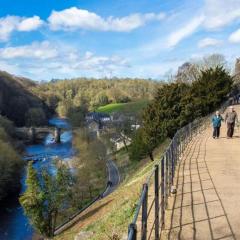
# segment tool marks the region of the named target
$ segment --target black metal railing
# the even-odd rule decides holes
[[[203,131],[210,124],[209,115],[200,119],[196,120],[177,131],[170,144],[158,163],[154,167],[154,168],[144,184],[138,204],[132,221],[128,228],[128,240],[134,240],[139,239],[143,240],[152,239],[159,240],[161,231],[164,227],[165,221],[165,210],[168,205],[168,198],[171,192],[175,192],[174,184],[175,169],[183,154],[192,138]],[[229,104],[233,103],[230,101],[226,101],[219,110],[223,113]]]

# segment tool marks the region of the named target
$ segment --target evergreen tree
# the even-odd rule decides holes
[[[199,117],[205,116],[213,111],[220,106],[223,101],[227,99],[227,97],[231,91],[233,82],[231,77],[228,72],[221,67],[212,68],[202,71],[198,79],[191,84],[187,84],[183,82],[166,84],[158,90],[154,99],[145,110],[143,114],[143,123],[142,128],[133,140],[131,148],[130,157],[133,161],[141,155],[149,155],[152,161],[153,160],[152,151],[167,137],[172,138],[178,129],[191,122],[195,119]]]
[[[56,175],[51,174],[48,169],[43,169],[38,176],[36,171],[33,167],[31,161],[28,166],[26,183],[27,189],[24,194],[20,198],[20,202],[24,209],[25,213],[29,218],[32,224],[36,230],[43,235],[47,237],[53,237],[56,225],[58,216],[65,208],[69,206],[71,198],[71,188],[73,184],[73,179],[68,169],[62,164],[58,167]]]

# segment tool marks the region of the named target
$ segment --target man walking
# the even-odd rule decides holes
[[[235,122],[237,121],[238,123],[238,117],[236,112],[233,107],[234,106],[230,106],[230,110],[226,113],[225,120],[226,124],[227,122],[227,138],[231,138],[233,137]]]

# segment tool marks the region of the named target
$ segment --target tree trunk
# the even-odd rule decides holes
[[[149,156],[152,162],[153,161],[154,161],[153,153],[151,152],[149,152]]]
[[[128,153],[128,147],[124,138],[123,137],[123,142],[126,150]]]

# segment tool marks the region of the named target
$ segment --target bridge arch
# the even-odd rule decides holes
[[[38,139],[40,139],[44,138],[47,134],[51,133],[54,137],[56,143],[60,143],[61,141],[61,137],[62,129],[58,127],[32,127],[26,128],[28,127],[25,127],[21,128],[16,128],[16,133],[20,135],[21,135],[22,138],[27,138],[31,143],[35,143]]]

